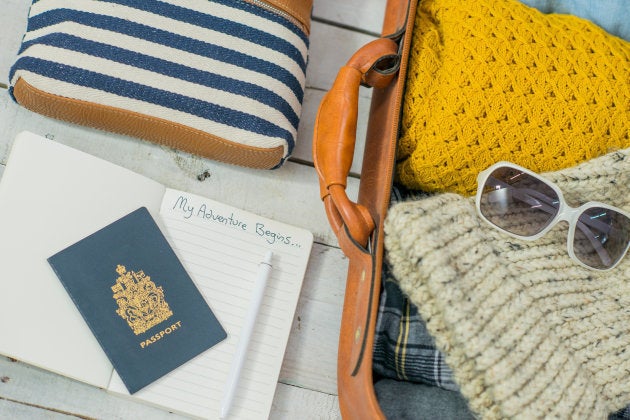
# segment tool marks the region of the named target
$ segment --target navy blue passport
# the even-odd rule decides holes
[[[203,298],[146,208],[142,207],[71,246],[52,256],[48,260],[127,388],[132,394],[226,338],[226,333]]]

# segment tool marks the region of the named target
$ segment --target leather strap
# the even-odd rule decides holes
[[[398,59],[398,45],[389,38],[380,38],[369,43],[354,54],[345,66],[341,68],[332,87],[322,100],[315,123],[313,151],[314,162],[320,181],[320,193],[331,225],[338,237],[342,227],[347,228],[351,239],[365,248],[369,238],[375,227],[372,217],[365,207],[350,200],[346,193],[347,180],[352,162],[356,139],[359,87],[363,85],[380,88],[386,87],[396,74]]]
[[[374,391],[372,364],[376,319],[378,308],[384,247],[382,233],[383,222],[389,205],[401,104],[410,42],[414,20],[417,0],[388,0],[383,27],[383,38],[372,42],[359,50],[340,71],[332,88],[322,101],[315,124],[313,151],[315,165],[319,178],[321,195],[329,221],[349,262],[338,350],[337,378],[340,410],[344,420],[385,419]],[[358,199],[356,203],[348,199],[345,190],[355,146],[359,88],[361,84],[374,87],[368,125]]]

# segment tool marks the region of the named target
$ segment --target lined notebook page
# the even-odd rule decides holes
[[[273,251],[272,269],[240,379],[230,414],[233,419],[267,418],[269,414],[313,239],[311,232],[278,222],[188,193],[167,189],[161,207],[161,221],[168,239],[189,273],[228,334],[228,338],[203,354],[134,395],[145,400],[179,411],[206,418],[218,418],[222,398],[243,322],[250,302],[259,264],[268,250]],[[114,378],[110,389],[120,390],[119,378]]]

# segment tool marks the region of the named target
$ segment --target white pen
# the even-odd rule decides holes
[[[225,420],[231,407],[243,365],[246,358],[248,346],[253,332],[254,327],[264,294],[267,282],[269,278],[272,266],[271,264],[272,252],[268,251],[259,267],[250,305],[243,325],[227,382],[225,392],[222,400],[220,418]]]

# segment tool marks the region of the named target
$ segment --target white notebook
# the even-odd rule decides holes
[[[242,323],[246,313],[259,262],[268,250],[273,250],[273,268],[230,414],[233,419],[267,418],[269,414],[313,239],[309,231],[272,220],[192,194],[167,188],[157,182],[108,162],[28,132],[22,132],[16,138],[0,184],[0,288],[0,354],[118,393],[129,394],[74,304],[45,259],[141,206],[147,207],[227,333],[227,339],[130,397],[188,415],[205,418],[219,418],[220,405]]]

